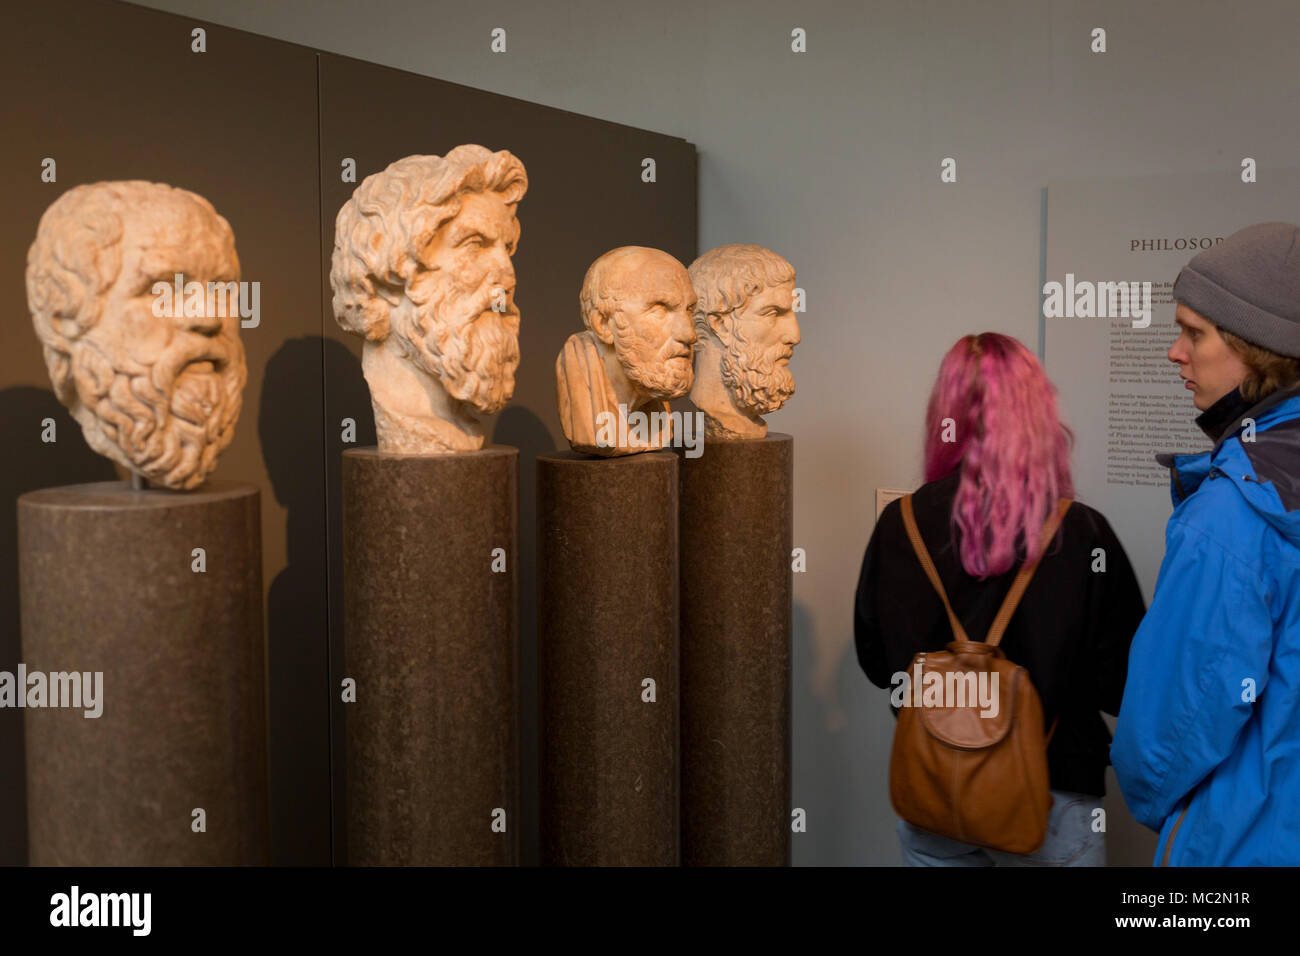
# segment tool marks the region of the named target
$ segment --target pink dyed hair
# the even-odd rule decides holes
[[[1027,562],[1038,557],[1038,538],[1045,520],[1063,497],[1075,497],[1069,462],[1075,436],[1058,418],[1055,390],[1035,356],[1016,339],[998,333],[989,332],[962,337],[944,357],[929,402],[926,418],[925,481],[942,479],[960,468],[961,476],[952,509],[952,534],[966,572],[980,579],[1003,574],[1019,563],[1021,547]]]

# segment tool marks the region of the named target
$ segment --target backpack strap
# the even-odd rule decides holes
[[[986,643],[996,646],[999,642],[1050,541],[1071,504],[1073,499],[1064,498],[1059,501],[1057,511],[1049,516],[1040,535],[1038,557],[1031,563],[1022,568],[1013,583],[985,639]]]
[[[952,631],[956,640],[967,642],[968,638],[960,621],[955,615],[933,562],[921,536],[915,520],[912,502],[912,495],[910,492],[901,499],[901,508],[905,525],[914,550],[934,588],[942,600],[947,613]]]
[[[985,640],[989,645],[997,646],[1051,539],[1071,504],[1073,499],[1061,498],[1055,512],[1049,516],[1040,535],[1038,558],[1022,567],[1004,600]],[[901,499],[901,508],[905,525],[914,550],[933,586],[943,601],[955,639],[961,641],[969,640],[960,621],[953,610],[927,548],[924,543],[915,520],[911,493]]]

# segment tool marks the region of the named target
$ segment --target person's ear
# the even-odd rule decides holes
[[[727,326],[726,317],[731,313],[725,314],[710,312],[706,314],[707,325],[715,338],[724,343],[729,340],[729,330]]]
[[[371,287],[376,297],[383,300],[390,307],[396,307],[401,304],[406,294],[406,285],[397,285],[371,277]]]
[[[598,308],[593,307],[588,314],[588,323],[591,330],[599,341],[607,345],[613,345],[614,338],[611,320]]]

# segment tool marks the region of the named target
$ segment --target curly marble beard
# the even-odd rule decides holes
[[[91,448],[159,485],[188,491],[201,485],[215,468],[221,452],[230,444],[242,405],[242,392],[246,379],[241,343],[236,339],[221,340],[229,354],[225,360],[214,362],[211,370],[194,367],[192,347],[183,338],[151,365],[119,370],[91,341],[76,345],[70,364],[77,398],[69,407]]]
[[[788,366],[777,363],[792,350],[784,343],[779,343],[760,353],[751,348],[734,330],[724,348],[721,361],[721,380],[732,393],[738,406],[760,415],[780,409],[795,392],[794,377]]]
[[[518,344],[519,312],[511,302],[504,313],[491,310],[494,297],[491,286],[480,293],[461,286],[451,274],[437,281],[428,303],[416,303],[415,321],[417,327],[403,332],[404,345],[418,364],[437,378],[450,396],[488,415],[500,411],[512,397],[515,383],[514,374],[520,359]],[[428,335],[430,324],[434,330],[433,336]]]
[[[677,398],[687,394],[693,383],[693,366],[689,357],[683,362],[644,362],[644,355],[649,349],[643,345],[646,341],[635,333],[630,323],[622,324],[615,321],[617,334],[613,337],[616,355],[629,381],[656,396],[664,398]],[[655,354],[656,358],[669,343],[665,342]]]

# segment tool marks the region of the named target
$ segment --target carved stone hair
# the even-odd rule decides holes
[[[751,244],[731,244],[717,247],[701,255],[688,269],[698,299],[694,318],[697,334],[702,335],[711,332],[707,319],[710,314],[725,317],[744,306],[750,297],[770,287],[794,280],[796,274],[792,265],[781,256],[764,247]]]
[[[383,171],[367,177],[338,212],[330,275],[335,317],[344,329],[378,343],[389,335],[390,313],[419,266],[420,254],[444,224],[459,214],[465,193],[500,192],[512,212],[527,190],[527,175],[521,162],[507,150],[494,152],[479,145],[460,145],[444,156],[409,156],[392,163]]]
[[[111,181],[76,186],[59,197],[43,214],[27,258],[26,287],[33,324],[41,344],[52,384],[58,398],[66,405],[77,397],[70,361],[71,344],[94,327],[100,318],[104,293],[116,282],[122,265],[123,212],[129,209],[141,211],[142,197],[171,200],[181,198],[199,207],[218,224],[217,241],[228,247],[230,259],[235,260],[233,233],[228,223],[203,196],[177,187],[144,181]]]

